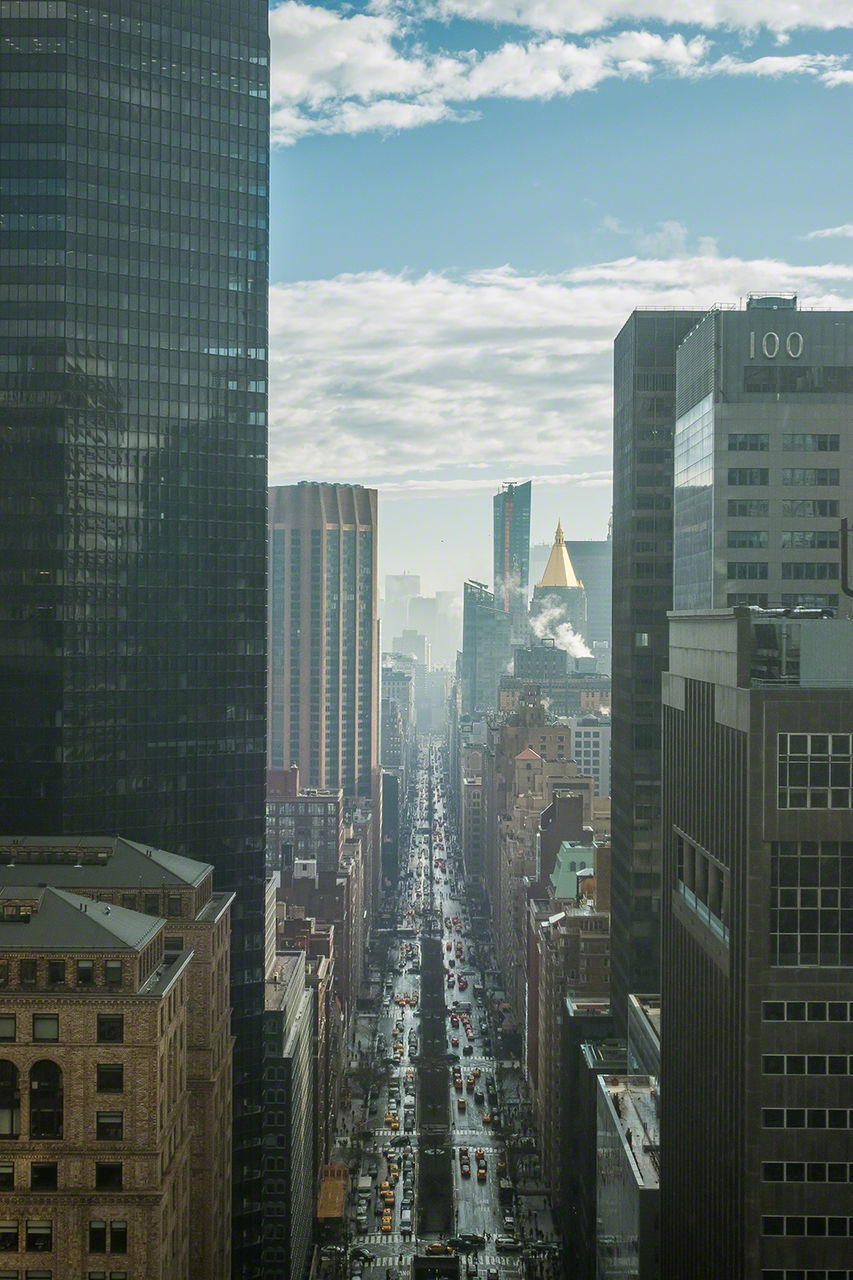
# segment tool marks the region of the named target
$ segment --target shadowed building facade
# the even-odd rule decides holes
[[[527,630],[526,620],[529,586],[531,492],[531,481],[522,484],[506,483],[493,498],[493,539],[495,608],[511,615],[512,644],[521,644],[525,642]]]
[[[48,4],[6,4],[0,14],[0,140],[4,201],[0,245],[0,541],[0,831],[38,835],[123,834],[214,863],[219,889],[236,891],[232,976],[235,1034],[235,1275],[254,1275],[260,1233],[260,1028],[263,1003],[263,913],[269,52],[267,5],[229,0],[106,0],[96,7],[61,0]]]
[[[853,919],[853,631],[847,621],[744,609],[671,615],[670,664],[663,678],[663,912],[661,979],[661,1277],[668,1280],[788,1280],[793,1276],[848,1276],[853,1242],[853,1200],[851,1058]]]
[[[660,679],[668,659],[667,611],[672,605],[673,436],[675,420],[675,361],[678,344],[704,313],[696,311],[634,311],[618,335],[614,347],[614,458],[612,722],[611,747],[612,841],[611,1001],[616,1022],[624,1034],[629,992],[659,990],[660,927]]]

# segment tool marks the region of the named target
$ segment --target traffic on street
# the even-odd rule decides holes
[[[401,851],[399,883],[387,887],[382,916],[395,924],[373,940],[369,962],[377,993],[373,1007],[359,1014],[350,1066],[351,1110],[338,1141],[348,1154],[351,1176],[347,1224],[350,1280],[392,1280],[409,1275],[414,1256],[459,1258],[459,1274],[491,1280],[546,1280],[558,1274],[559,1251],[547,1201],[521,1202],[506,1150],[518,1135],[519,1064],[495,1060],[496,1037],[486,997],[486,961],[473,937],[465,880],[451,827],[442,748],[434,741],[421,740],[407,843]],[[527,1125],[524,1152],[528,1167],[534,1159]]]

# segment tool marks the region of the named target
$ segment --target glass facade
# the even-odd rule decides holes
[[[529,592],[531,481],[523,484],[507,484],[493,499],[493,543],[495,607],[513,615],[516,638],[519,643],[523,641]]]
[[[215,863],[218,889],[237,889],[232,972],[237,1041],[235,1112],[235,1275],[261,1234],[253,1167],[261,1117],[256,1082],[262,1005],[268,172],[268,42],[266,5],[215,0],[106,0],[94,7],[64,0],[1,0],[0,19],[0,705],[0,827],[24,834],[117,833]]]
[[[714,416],[713,396],[709,394],[676,421],[674,451],[674,510],[673,609],[710,608],[712,603],[713,530],[714,516],[713,490]]]

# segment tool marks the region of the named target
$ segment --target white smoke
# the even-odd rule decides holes
[[[581,636],[577,634],[569,623],[562,620],[564,616],[562,608],[558,606],[547,605],[534,616],[530,617],[531,630],[538,639],[553,639],[557,648],[564,650],[573,658],[592,657],[592,653]]]

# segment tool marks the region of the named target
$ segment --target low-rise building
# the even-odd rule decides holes
[[[92,1275],[118,1261],[128,1275],[225,1280],[230,1275],[232,1060],[230,1025],[230,913],[234,895],[214,892],[212,866],[122,838],[8,838],[0,841],[0,1013],[5,1025],[2,1072],[6,1088],[0,1128],[17,1139],[6,1155],[4,1201],[10,1243],[15,1234],[22,1268],[33,1251],[44,1253],[44,1266],[56,1275]],[[37,1245],[24,1222],[44,1226]]]
[[[597,1280],[622,1280],[627,1274],[639,1280],[659,1280],[659,1191],[660,1185],[658,1095],[657,1084],[651,1077],[598,1075],[597,1170]]]

